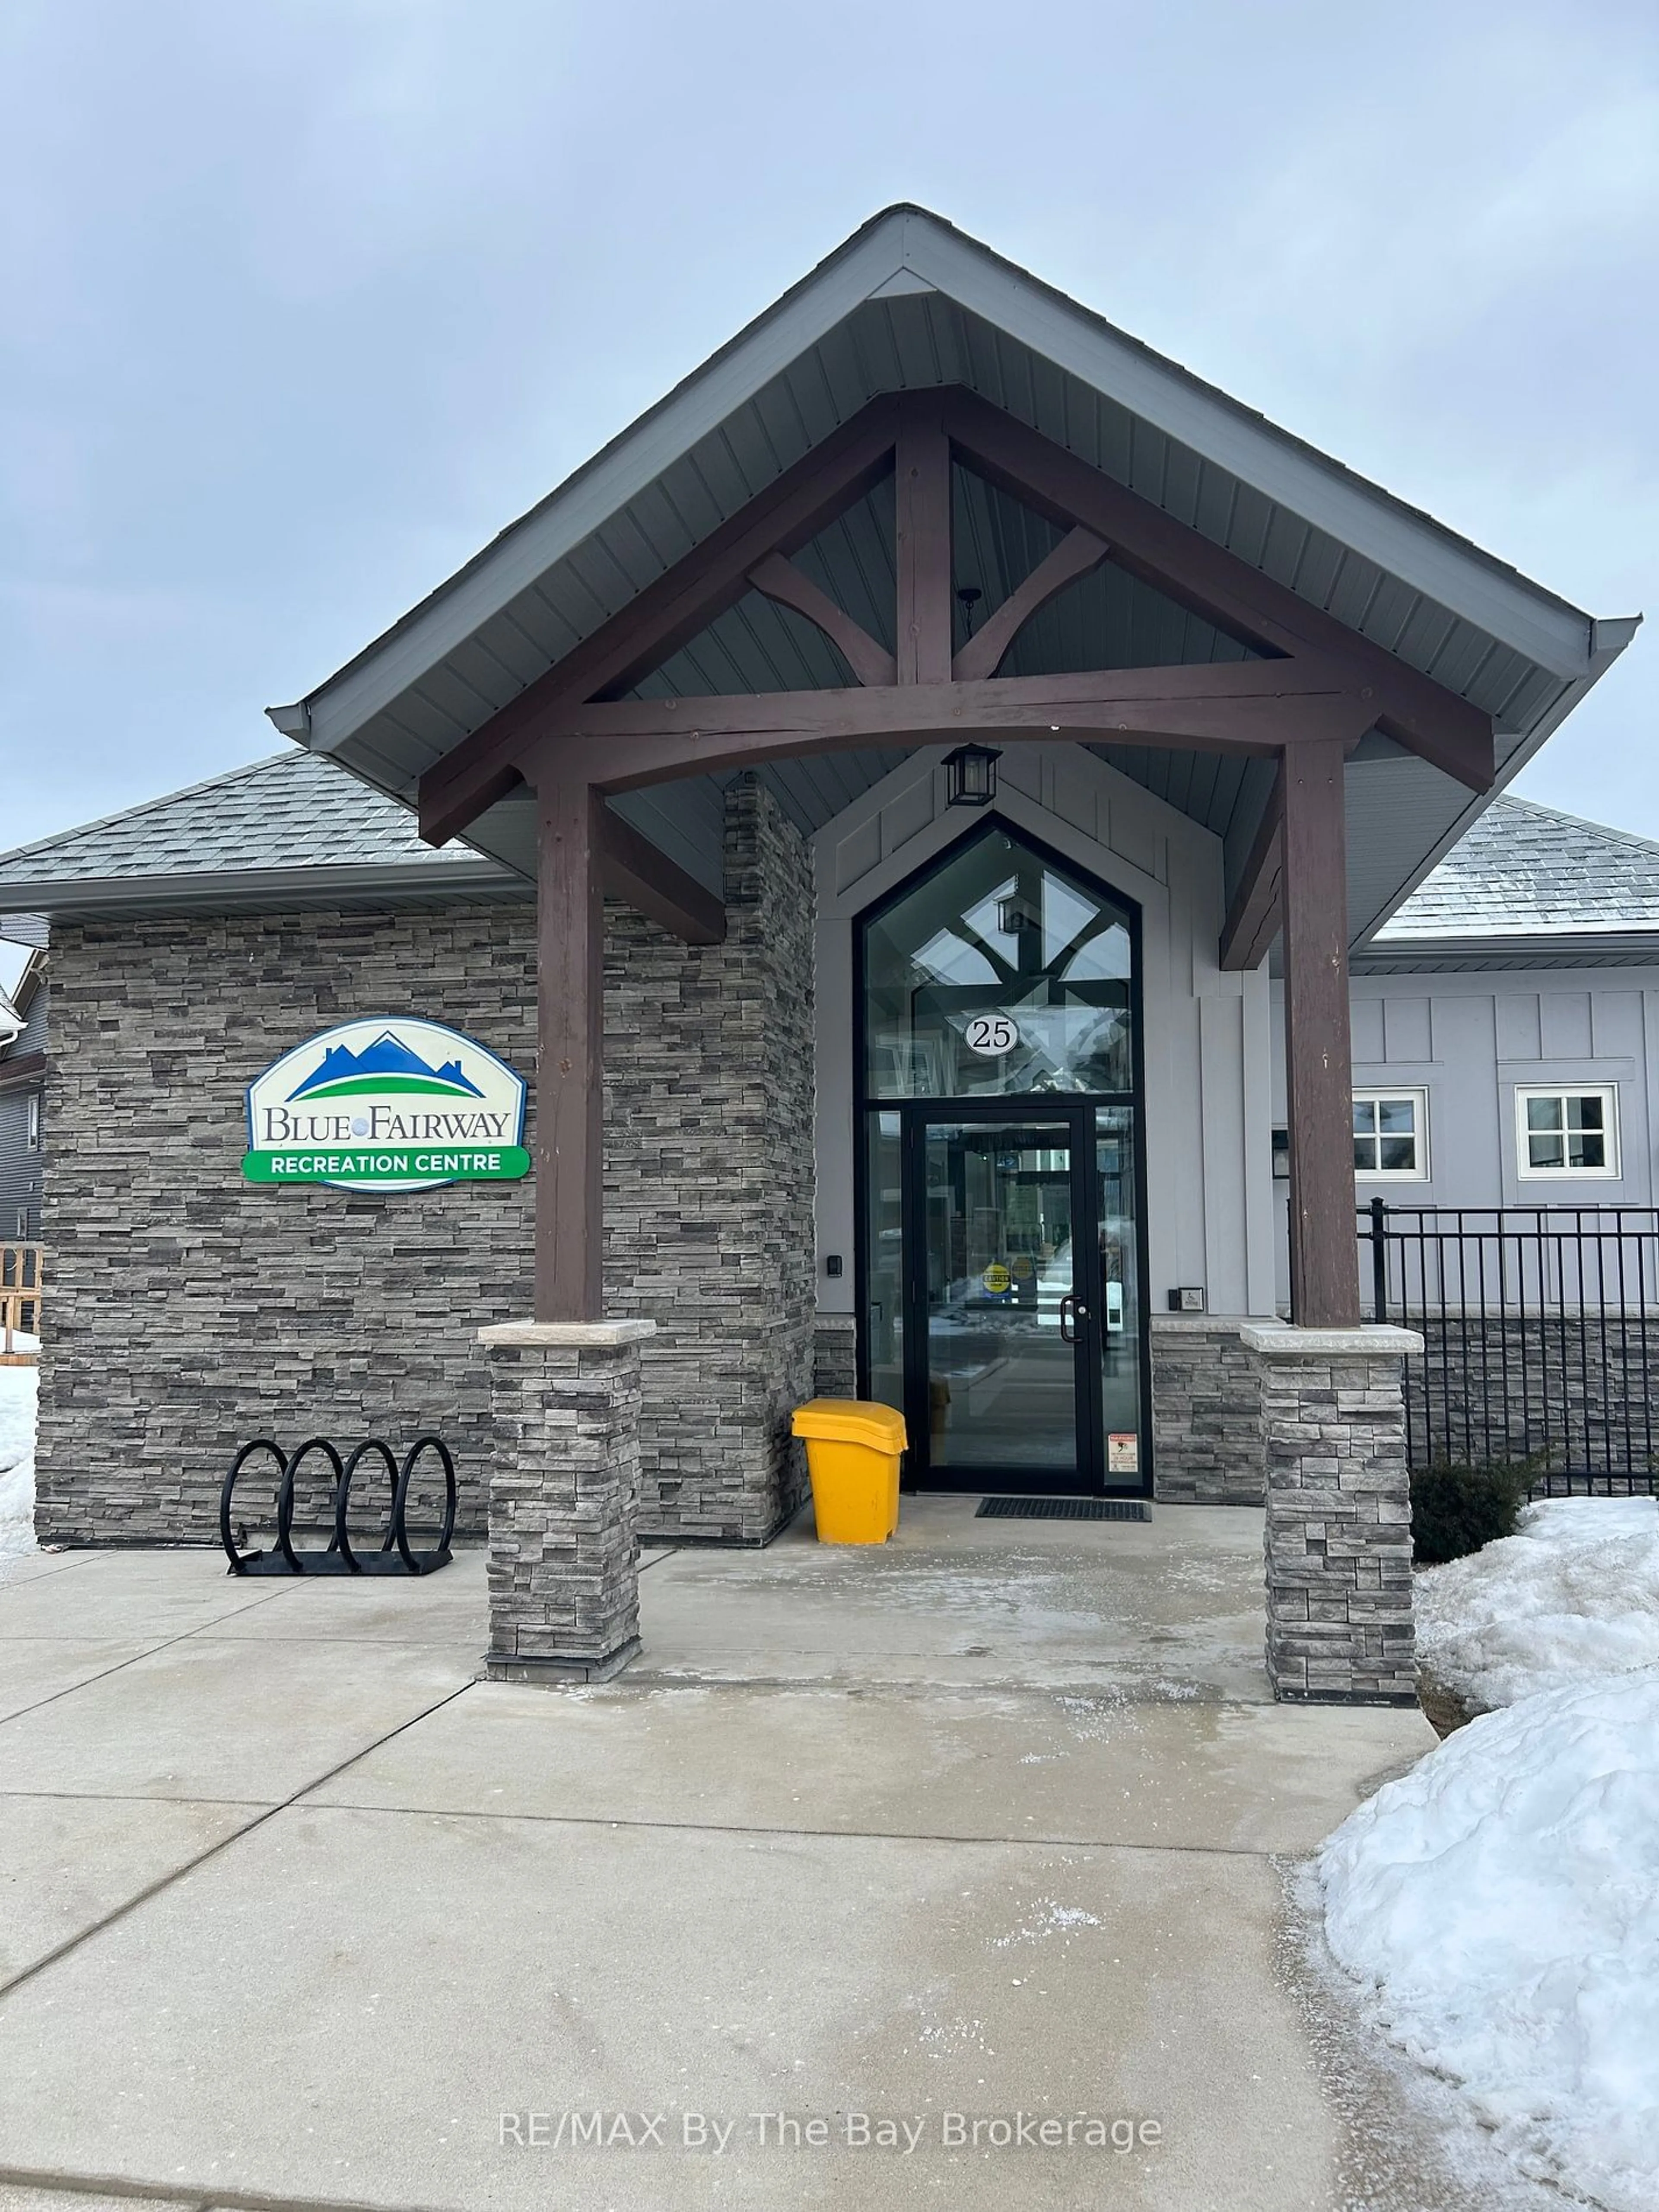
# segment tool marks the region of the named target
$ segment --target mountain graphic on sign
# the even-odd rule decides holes
[[[459,1060],[450,1060],[436,1070],[388,1030],[358,1053],[339,1045],[329,1047],[317,1069],[289,1094],[289,1098],[394,1091],[480,1097],[484,1094],[463,1074]]]

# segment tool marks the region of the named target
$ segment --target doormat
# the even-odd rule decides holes
[[[1051,1520],[1127,1521],[1148,1522],[1152,1518],[1150,1504],[1142,1499],[988,1496],[981,1500],[975,1517],[1028,1518]]]

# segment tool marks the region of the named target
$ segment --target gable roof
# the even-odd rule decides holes
[[[316,750],[331,752],[380,789],[412,799],[420,775],[872,399],[884,392],[964,385],[1497,718],[1500,781],[1515,774],[1628,641],[1634,623],[1599,622],[921,208],[904,204],[883,211],[378,640],[299,702],[270,711],[277,727]],[[1377,925],[1486,803],[1378,738],[1352,768],[1351,922],[1357,936]],[[1234,758],[1101,746],[1103,757],[1223,837],[1236,876],[1262,813],[1272,777]],[[817,637],[767,603],[743,603],[714,640],[722,681],[710,685],[689,665],[663,671],[653,690],[793,689],[839,680]],[[693,778],[641,795],[638,826],[711,888],[719,877],[717,778]],[[903,755],[769,763],[759,771],[803,829],[817,829]],[[817,581],[855,612],[868,592],[874,530],[862,526],[814,541]],[[532,867],[528,809],[507,801],[471,826],[468,839],[526,872]],[[1013,583],[997,542],[1007,519],[988,509],[980,581],[990,605]]]
[[[286,908],[370,902],[443,903],[462,896],[526,895],[524,884],[463,843],[436,850],[420,842],[410,813],[325,759],[290,750],[0,856],[0,907],[15,904],[85,917],[239,905]]]

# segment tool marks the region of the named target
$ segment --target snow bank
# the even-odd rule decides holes
[[[0,1367],[0,1560],[33,1549],[34,1465],[33,1462],[38,1375],[37,1368]]]
[[[1527,2172],[1568,2185],[1614,2212],[1652,2212],[1659,2170],[1659,1667],[1553,1689],[1477,1719],[1354,1813],[1324,1845],[1318,1864],[1330,1948],[1340,1964],[1371,1986],[1385,2032],[1419,2063],[1456,2079],[1509,2155]]]
[[[1516,1535],[1489,1544],[1476,1554],[1419,1573],[1413,1580],[1419,1656],[1437,1678],[1477,1711],[1492,1711],[1536,1691],[1659,1663],[1659,1504],[1645,1498],[1628,1499],[1569,1498],[1540,1502],[1524,1510]]]

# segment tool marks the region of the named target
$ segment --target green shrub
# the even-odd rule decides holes
[[[1478,1467],[1438,1466],[1412,1475],[1410,1484],[1413,1558],[1418,1565],[1439,1565],[1477,1551],[1490,1541],[1512,1535],[1534,1470],[1530,1463]]]

